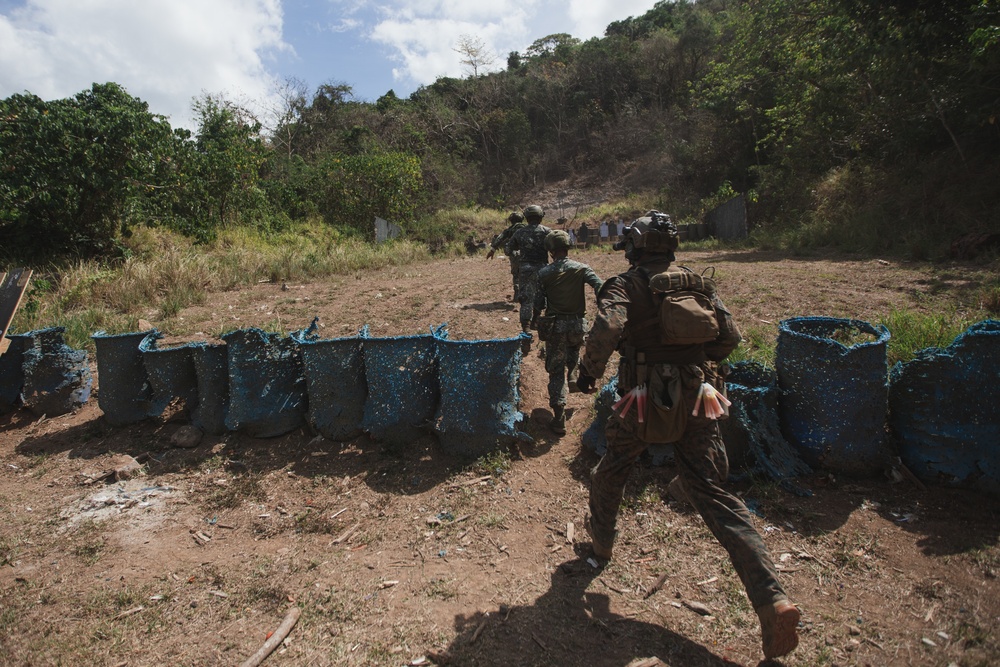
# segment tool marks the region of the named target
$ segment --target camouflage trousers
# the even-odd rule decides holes
[[[519,302],[520,284],[520,258],[516,256],[510,256],[509,258],[513,289],[513,298],[515,302]]]
[[[725,548],[754,608],[788,598],[778,580],[777,571],[760,535],[753,526],[749,512],[743,502],[719,486],[728,476],[728,460],[717,422],[701,416],[689,416],[684,434],[674,445],[679,474],[692,503],[721,545]],[[627,479],[636,461],[649,445],[634,435],[635,413],[633,409],[626,420],[612,414],[606,428],[607,452],[591,473],[590,510],[594,538],[603,545],[612,546],[615,537],[617,517]],[[685,403],[693,405],[697,389],[692,392],[685,388]]]
[[[553,333],[545,342],[545,368],[549,375],[548,390],[550,408],[565,406],[567,402],[568,388],[569,382],[575,382],[577,377],[580,358],[580,352],[584,337],[584,332],[569,332],[567,333]]]
[[[530,322],[533,316],[534,303],[537,290],[537,273],[545,265],[521,261],[518,279],[519,285],[519,291],[518,291],[520,306],[519,316],[521,324],[524,325]]]

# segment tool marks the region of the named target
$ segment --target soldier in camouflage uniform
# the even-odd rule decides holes
[[[533,319],[536,323],[540,339],[545,342],[545,368],[549,375],[548,394],[554,417],[549,427],[558,435],[565,435],[565,406],[567,401],[568,383],[576,384],[580,351],[587,325],[584,317],[586,308],[585,286],[590,285],[596,294],[604,283],[589,266],[567,258],[571,239],[566,231],[554,230],[545,237],[544,245],[552,257],[552,262],[537,272],[537,291],[534,303]]]
[[[761,622],[763,653],[768,660],[789,653],[797,646],[798,609],[789,602],[763,540],[753,526],[745,503],[721,487],[728,474],[728,460],[716,420],[690,414],[703,381],[722,388],[716,365],[738,346],[740,334],[718,296],[713,297],[720,332],[715,341],[697,345],[665,345],[657,327],[640,326],[659,316],[649,284],[650,276],[666,271],[673,259],[677,243],[676,229],[663,214],[651,212],[628,227],[619,246],[624,248],[632,269],[606,281],[597,299],[598,313],[587,338],[577,386],[583,391],[592,392],[614,350],[619,350],[618,390],[622,395],[649,379],[652,388],[654,374],[663,379],[674,378],[686,424],[674,445],[683,490],[729,555]],[[648,444],[638,434],[643,432],[634,409],[623,418],[613,412],[606,428],[608,451],[591,473],[590,514],[586,522],[596,557],[611,559],[618,513],[628,475]]]
[[[523,210],[528,225],[516,230],[510,242],[511,248],[519,252],[521,259],[519,282],[520,321],[523,332],[530,334],[530,327],[536,290],[536,280],[537,272],[548,263],[548,253],[544,246],[544,241],[550,229],[540,223],[545,214],[540,206],[530,205]],[[530,349],[531,341],[529,337],[522,345],[522,351],[525,355]]]
[[[513,286],[513,300],[516,304],[519,299],[520,252],[511,248],[511,241],[515,232],[522,227],[526,226],[523,215],[515,211],[508,216],[507,220],[510,224],[505,230],[495,237],[491,244],[491,248],[486,255],[487,259],[492,259],[497,249],[502,247],[509,260]]]

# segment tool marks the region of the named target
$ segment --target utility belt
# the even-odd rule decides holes
[[[690,345],[640,350],[632,345],[621,343],[618,349],[622,362],[635,365],[640,357],[645,365],[658,364],[686,365],[693,364],[700,364],[707,361],[703,345]]]

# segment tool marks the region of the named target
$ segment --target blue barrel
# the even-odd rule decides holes
[[[92,378],[88,362],[88,353],[84,350],[74,350],[64,343],[64,327],[53,327],[24,334],[24,342],[22,368],[24,379],[21,395],[22,404],[38,416],[46,415],[52,417],[72,412],[85,404],[89,399],[92,387]]]
[[[367,339],[363,346],[364,365],[368,393],[361,427],[375,439],[391,446],[403,446],[430,433],[440,394],[435,339],[430,333],[421,335]]]
[[[304,425],[307,411],[307,395],[300,348],[291,338],[252,328],[228,332],[221,337],[227,343],[230,399],[226,422],[227,429],[242,431],[254,437],[264,438],[282,435]]]
[[[106,420],[115,426],[135,423],[147,418],[151,391],[139,345],[144,338],[156,330],[148,331],[109,335],[104,332],[97,332],[90,337],[95,342],[99,380],[98,401]]]
[[[358,336],[333,339],[312,338],[306,331],[292,335],[301,347],[308,395],[308,418],[313,427],[326,438],[337,441],[345,441],[361,435],[365,404],[368,395],[362,346],[367,334],[367,326]]]
[[[1000,420],[996,406],[1000,403],[1000,320],[985,320],[970,327],[947,348],[932,348],[919,352],[912,361],[896,364],[890,374],[889,401],[889,425],[898,442],[902,460],[913,473],[927,481],[1000,494]]]
[[[513,338],[469,341],[449,340],[443,337],[436,337],[440,401],[434,423],[443,451],[468,459],[475,459],[512,443],[518,436],[517,424],[523,419],[519,409],[520,398],[518,388],[520,376],[521,346],[526,336],[522,334]]]
[[[151,398],[148,411],[149,417],[158,417],[174,401],[180,401],[189,412],[198,402],[198,388],[196,372],[189,344],[160,348],[156,341],[162,338],[162,334],[154,331],[140,342],[140,349],[151,389]]]
[[[227,431],[226,423],[229,401],[229,379],[228,350],[225,344],[196,343],[191,346],[191,354],[196,373],[198,402],[191,412],[192,423],[206,433],[214,435],[221,435]]]
[[[785,437],[810,465],[832,471],[862,476],[880,472],[889,461],[890,453],[886,436],[887,404],[887,346],[891,335],[884,326],[877,327],[860,320],[823,317],[801,317],[780,321],[775,362],[780,392],[779,407],[781,429]]]

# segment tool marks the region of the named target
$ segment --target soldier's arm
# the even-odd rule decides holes
[[[737,348],[742,339],[741,334],[731,314],[721,300],[716,295],[713,299],[720,331],[719,335],[715,340],[705,344],[704,349],[707,358],[712,361],[722,361]]]
[[[603,281],[599,277],[590,267],[585,267],[584,276],[584,283],[590,285],[594,290],[595,294],[599,294],[600,291],[603,285]]]
[[[535,299],[533,305],[533,316],[536,318],[543,312],[547,306],[547,300],[545,288],[545,276],[540,273],[536,275],[536,286]]]
[[[586,340],[585,351],[581,364],[586,373],[595,378],[601,378],[612,354],[616,349],[624,331],[624,327],[627,320],[627,308],[630,301],[622,280],[617,275],[605,282],[598,293],[597,301],[598,312]]]

